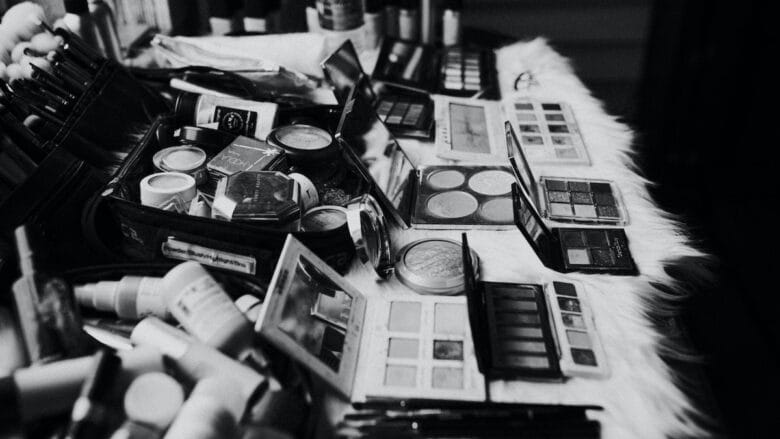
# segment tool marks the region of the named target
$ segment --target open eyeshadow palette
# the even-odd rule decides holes
[[[442,96],[434,96],[436,129],[435,144],[437,156],[446,159],[476,162],[505,163],[504,149],[502,140],[503,136],[503,120],[500,103],[494,101],[480,100]]]
[[[637,275],[638,271],[628,247],[628,239],[623,229],[615,228],[604,229],[598,228],[547,228],[535,206],[530,200],[527,189],[523,187],[523,181],[519,179],[512,187],[515,220],[518,227],[545,266],[564,272],[577,271],[589,273],[602,273],[628,275]]]
[[[577,123],[569,106],[562,102],[546,102],[528,99],[504,101],[504,113],[518,130],[520,143],[529,161],[538,164],[567,164],[590,165],[590,160]]]
[[[531,200],[544,217],[554,221],[599,224],[624,225],[628,223],[628,218],[619,189],[613,182],[606,180],[552,177],[543,177],[537,182],[521,147],[511,123],[507,121],[504,126],[508,157],[517,178],[528,189]]]
[[[391,39],[384,39],[372,77],[375,80],[390,84],[415,90],[454,96],[472,96],[481,91],[485,92],[491,97],[497,94],[497,75],[495,69],[495,57],[492,51],[477,48],[456,46],[439,49],[433,46]]]
[[[424,393],[427,397],[469,401],[485,400],[485,382],[478,370],[469,328],[465,297],[411,296],[390,300],[372,297],[371,302],[318,257],[290,235],[284,246],[255,327],[260,336],[302,364],[346,397],[352,399],[355,388],[369,397],[385,398],[389,397],[414,398]],[[358,355],[361,344],[367,347],[367,353]],[[365,376],[359,376],[358,370],[362,370]]]
[[[609,374],[604,352],[587,302],[584,287],[571,282],[553,282],[544,286],[531,284],[478,281],[473,271],[467,274],[466,291],[468,301],[470,325],[475,346],[479,370],[486,376],[492,378],[560,379],[566,377],[606,378]],[[463,257],[465,266],[471,266],[471,253],[464,233],[463,238]]]
[[[433,126],[433,103],[427,94],[390,86],[379,89],[375,92],[367,76],[363,71],[357,54],[350,40],[346,40],[335,52],[322,62],[322,67],[325,74],[334,87],[335,94],[339,103],[344,104],[351,88],[356,88],[375,109],[380,118],[395,135],[427,139],[431,138]]]

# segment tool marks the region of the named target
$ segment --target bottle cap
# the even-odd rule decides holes
[[[178,139],[184,143],[192,143],[221,150],[236,139],[237,135],[233,133],[215,129],[197,126],[185,126],[180,129]]]
[[[74,14],[79,15],[86,13],[90,10],[88,8],[88,4],[87,0],[64,0],[64,7],[66,12]]]
[[[201,95],[187,92],[181,92],[178,96],[175,103],[174,111],[178,120],[182,123],[194,123],[195,119],[195,112],[197,107],[197,103]]]
[[[128,419],[153,426],[160,430],[166,429],[174,419],[184,400],[184,394],[181,386],[175,379],[164,373],[155,372],[142,375],[135,379],[126,391],[124,399],[124,409]]]

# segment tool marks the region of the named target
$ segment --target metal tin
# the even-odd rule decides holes
[[[395,268],[398,278],[404,285],[421,294],[456,295],[464,292],[465,284],[461,243],[454,240],[439,238],[427,238],[411,242],[398,251]],[[479,261],[477,253],[471,250],[472,262],[474,271],[478,273]]]
[[[206,165],[207,156],[204,150],[195,146],[185,145],[164,148],[153,155],[153,163],[155,168],[163,172],[179,172],[187,174],[191,176],[195,179],[197,185],[201,185],[207,180]]]
[[[329,160],[336,157],[339,151],[337,143],[329,132],[321,128],[315,126],[304,124],[296,124],[278,127],[269,133],[266,139],[267,142],[284,150],[292,163],[303,164],[314,164],[323,160]]]
[[[305,232],[318,232],[335,230],[343,226],[347,221],[347,209],[340,206],[331,206],[330,205],[312,208],[305,213],[301,220],[301,230]]]
[[[394,271],[393,258],[390,243],[389,233],[384,215],[376,199],[369,194],[365,194],[350,203],[347,207],[347,222],[350,234],[356,249],[357,254],[363,264],[370,264],[380,278],[388,278]]]

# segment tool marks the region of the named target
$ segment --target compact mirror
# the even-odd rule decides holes
[[[368,193],[351,202],[347,207],[347,219],[350,235],[355,245],[357,254],[363,264],[370,264],[381,279],[389,277],[394,272],[394,263],[392,255],[389,234],[385,218],[379,205],[375,198]]]

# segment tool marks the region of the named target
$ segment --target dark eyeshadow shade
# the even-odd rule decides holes
[[[536,292],[534,289],[530,288],[503,286],[495,286],[491,288],[492,295],[497,299],[512,299],[516,300],[525,299],[536,299]]]
[[[550,202],[561,202],[566,203],[570,202],[571,197],[569,192],[555,191],[548,191],[548,195]]]
[[[588,192],[590,191],[590,187],[588,182],[576,181],[569,181],[568,183],[568,187],[570,191],[575,192]]]
[[[572,231],[567,231],[563,233],[563,241],[566,247],[569,248],[580,247],[584,247],[585,245],[583,233],[579,231],[576,232]]]
[[[587,192],[573,192],[572,195],[572,199],[573,203],[578,204],[585,204],[589,205],[593,203],[592,202],[591,194]]]
[[[610,184],[606,183],[591,183],[591,189],[593,192],[600,193],[607,193],[611,194],[612,190]]]
[[[517,103],[516,102],[515,107],[517,110],[527,110],[532,111],[533,109],[533,104],[531,103]]]
[[[539,133],[540,129],[538,125],[520,125],[520,131],[522,132]]]
[[[456,340],[434,340],[433,353],[434,359],[441,360],[463,360],[463,342]]]
[[[595,354],[592,350],[588,349],[583,349],[571,348],[571,352],[573,361],[578,364],[584,365],[595,366],[597,365]]]
[[[555,281],[553,284],[554,289],[557,295],[560,295],[573,297],[577,297],[576,289],[574,285],[569,283]]]
[[[565,181],[557,180],[547,180],[545,181],[548,191],[567,191],[568,189],[567,184]]]
[[[616,206],[616,201],[612,194],[608,193],[601,193],[595,192],[594,194],[595,204],[603,206]]]
[[[545,114],[545,119],[549,121],[565,121],[563,114],[547,113],[549,114]]]
[[[513,311],[509,312],[500,312],[496,314],[496,322],[501,325],[507,324],[516,325],[531,325],[536,326],[540,324],[540,319],[538,314],[524,313]]]
[[[608,244],[606,236],[603,231],[586,231],[585,233],[587,242],[589,247],[607,247]]]
[[[614,261],[612,251],[609,249],[590,249],[591,257],[595,264],[599,266],[610,266],[614,265]]]
[[[577,299],[567,298],[558,298],[559,307],[563,311],[581,313],[581,310],[579,302]]]
[[[551,133],[569,133],[569,129],[566,125],[552,124],[548,124],[548,128]]]
[[[603,217],[618,218],[619,214],[617,208],[612,206],[598,206],[597,208],[597,212],[599,217]]]
[[[559,104],[549,103],[542,103],[542,106],[543,110],[552,111],[561,111],[561,107]]]

